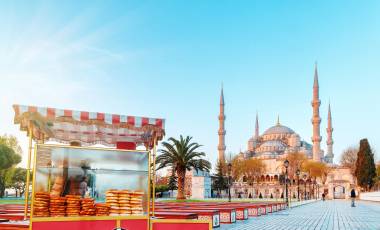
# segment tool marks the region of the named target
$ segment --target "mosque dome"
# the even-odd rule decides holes
[[[286,126],[280,125],[282,124],[278,124],[276,125],[271,127],[265,131],[263,135],[280,134],[294,134],[295,132],[293,130]]]
[[[269,157],[274,157],[276,158],[288,152],[304,151],[308,156],[311,149],[302,142],[300,136],[294,131],[290,128],[281,124],[278,117],[277,122],[274,126],[268,128],[261,136],[257,135],[258,131],[258,123],[256,126],[255,135],[249,139],[248,144],[248,150],[249,154],[246,156]]]
[[[272,152],[281,152],[285,151],[285,150],[287,146],[282,142],[278,140],[269,140],[271,141],[266,141],[259,146],[256,150],[257,153]]]

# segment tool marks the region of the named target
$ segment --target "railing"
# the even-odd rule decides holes
[[[260,202],[281,201],[286,201],[282,198],[236,198],[234,197],[230,200],[238,202]],[[317,201],[316,199],[304,200],[298,201],[297,199],[291,198],[293,199],[289,199],[289,203],[292,204],[303,204]],[[213,201],[218,202],[218,201],[222,202],[224,201],[228,201],[228,198],[205,198],[203,199],[195,199],[193,200],[202,201]],[[174,200],[176,199],[172,197],[170,198],[157,198],[156,201]],[[191,200],[193,199],[188,199]]]

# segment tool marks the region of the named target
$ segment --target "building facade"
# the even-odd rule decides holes
[[[322,137],[320,131],[320,125],[322,121],[320,114],[319,83],[317,66],[315,66],[312,99],[311,103],[313,114],[311,119],[312,129],[311,143],[305,141],[292,129],[280,123],[279,117],[274,126],[268,128],[260,135],[258,114],[256,117],[255,128],[253,136],[248,141],[247,146],[247,150],[239,153],[238,157],[242,159],[257,158],[262,160],[266,167],[265,173],[261,177],[259,181],[249,185],[241,178],[233,183],[231,194],[238,197],[247,197],[280,198],[284,196],[285,183],[284,182],[284,168],[283,163],[289,154],[296,153],[304,153],[311,160],[321,162],[325,162],[331,168],[326,180],[311,181],[307,175],[300,175],[299,179],[293,175],[290,175],[289,194],[290,198],[310,198],[325,193],[328,198],[346,198],[351,187],[355,186],[355,181],[349,169],[333,164],[333,132],[331,108],[329,104],[327,115],[327,125],[326,134],[327,154],[325,155],[321,147]],[[219,160],[225,161],[224,154],[226,149],[225,144],[225,133],[224,124],[225,120],[224,109],[224,96],[222,88],[220,100],[219,131],[219,143],[218,147],[219,155]]]
[[[197,170],[186,171],[185,186],[185,194],[187,198],[196,199],[198,199],[211,198],[212,194],[211,193],[211,178],[209,172],[206,172],[201,170],[195,171]]]

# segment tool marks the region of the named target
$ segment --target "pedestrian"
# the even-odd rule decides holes
[[[86,196],[87,188],[87,177],[85,176],[83,176],[79,186],[79,192],[82,198],[84,198]]]
[[[322,200],[325,201],[325,193],[322,193]]]
[[[352,188],[351,193],[351,207],[355,207],[355,203],[356,193],[354,188]]]

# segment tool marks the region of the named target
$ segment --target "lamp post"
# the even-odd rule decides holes
[[[312,182],[310,178],[307,180],[309,181],[308,186],[309,193],[308,194],[308,198],[310,201],[311,197],[311,182]]]
[[[317,181],[317,199],[320,199],[320,185]]]
[[[297,180],[297,197],[299,202],[300,200],[300,196],[299,193],[300,195],[299,182],[300,170],[298,169],[296,170]]]
[[[228,164],[228,201],[231,202],[231,177],[232,165],[230,161]]]
[[[285,173],[285,182],[286,198],[286,203],[289,207],[288,192],[288,173],[289,161],[287,159],[284,161]]]
[[[307,181],[306,180],[307,176],[306,175],[302,176],[304,177],[304,200],[308,199],[307,198],[306,193],[306,183]]]
[[[319,198],[319,184],[318,183],[316,184],[317,190],[316,188],[317,192],[317,201]]]
[[[315,178],[314,185],[315,195],[315,199],[318,199],[317,184],[316,180]]]

